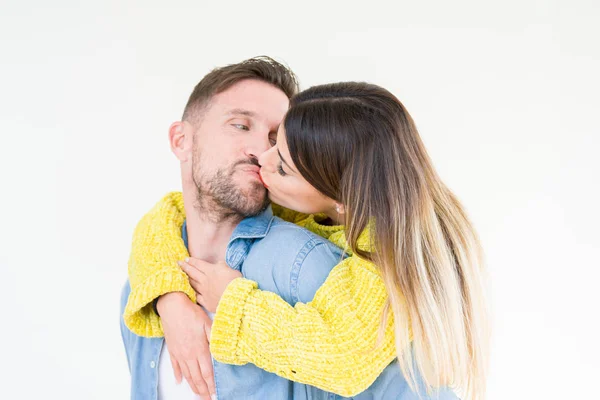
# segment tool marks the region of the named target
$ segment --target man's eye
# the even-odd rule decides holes
[[[249,127],[245,125],[241,124],[233,124],[231,125],[238,129],[246,131],[249,131]]]

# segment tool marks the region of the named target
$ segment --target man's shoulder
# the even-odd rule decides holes
[[[317,290],[325,280],[332,268],[342,260],[344,256],[343,251],[331,242],[301,227],[274,217],[267,233],[261,240],[254,242],[253,246],[244,263],[243,272],[247,278],[257,281],[261,289],[277,293],[290,304],[294,304],[299,301],[306,302],[311,300]]]
[[[343,251],[328,240],[312,232],[305,228],[287,221],[283,220],[274,216],[269,230],[263,241],[277,243],[295,245],[291,247],[301,246],[301,247],[313,245],[314,246],[323,246],[337,254],[341,255]]]
[[[264,237],[254,243],[250,252],[251,254],[258,255],[260,259],[281,263],[303,263],[306,261],[316,260],[317,263],[334,265],[343,259],[344,251],[328,240],[302,227],[283,220],[277,217],[273,217],[269,228]]]

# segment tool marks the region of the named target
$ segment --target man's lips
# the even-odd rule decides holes
[[[258,174],[260,169],[260,167],[256,166],[246,166],[241,169],[244,170],[244,171]]]
[[[260,166],[253,164],[249,164],[251,165],[244,165],[241,169],[242,171],[247,172],[256,176],[260,181],[267,190],[269,186],[265,183],[261,174],[261,170]]]
[[[261,182],[265,188],[268,188],[266,184],[264,182],[260,173],[260,167],[252,165],[253,166],[245,166],[242,170],[242,171],[250,173],[256,176]]]

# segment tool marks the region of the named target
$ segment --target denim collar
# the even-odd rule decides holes
[[[264,211],[257,215],[252,217],[248,217],[242,220],[235,229],[229,241],[228,248],[231,244],[231,243],[238,239],[261,239],[266,236],[270,228],[274,218],[271,206],[269,205]],[[183,222],[182,231],[182,238],[187,249],[188,247],[187,220]]]

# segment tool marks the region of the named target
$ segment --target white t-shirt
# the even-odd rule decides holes
[[[185,377],[183,377],[181,383],[177,385],[174,372],[170,358],[170,355],[166,341],[164,341],[160,355],[158,366],[158,400],[199,400],[200,396],[196,395],[191,389]],[[212,320],[215,314],[206,312]]]

